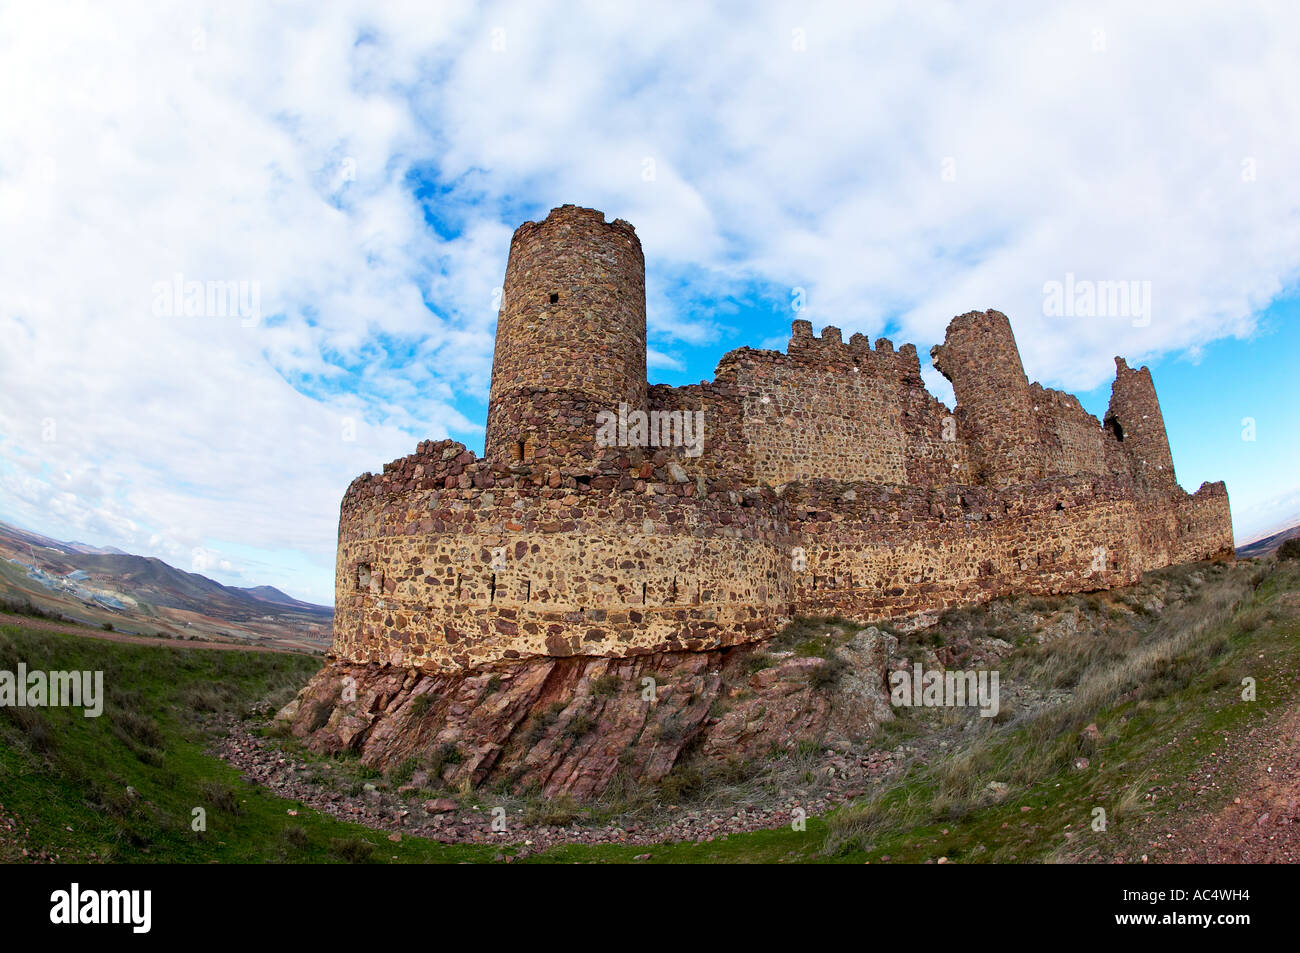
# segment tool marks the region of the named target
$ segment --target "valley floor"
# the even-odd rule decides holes
[[[161,637],[141,635],[102,628],[97,629],[72,623],[64,623],[22,615],[0,612],[0,625],[58,633],[83,638],[89,638],[126,644],[175,647],[179,645],[188,648],[228,651],[269,652],[290,654],[292,650],[270,646],[253,645],[243,642],[212,640],[186,640],[176,637]]]

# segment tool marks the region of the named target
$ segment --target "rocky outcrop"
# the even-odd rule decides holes
[[[898,638],[872,627],[858,632],[838,653],[844,669],[840,674],[835,695],[837,703],[829,721],[827,743],[835,748],[848,749],[869,739],[878,724],[893,717],[887,685],[887,674],[898,649]]]
[[[654,785],[685,759],[720,761],[751,760],[808,740],[846,749],[871,735],[882,720],[891,717],[885,678],[897,640],[871,627],[858,633],[825,659],[746,646],[705,652],[662,652],[621,659],[581,656],[562,658],[539,657],[462,672],[435,674],[389,666],[334,661],[319,673],[276,718],[316,752],[356,751],[367,765],[386,771],[412,762],[450,790],[504,785],[515,792],[588,799],[599,795],[619,778]]]

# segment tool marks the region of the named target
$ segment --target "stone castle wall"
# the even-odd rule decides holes
[[[723,357],[713,381],[685,387],[646,384],[642,255],[631,226],[568,205],[515,233],[499,326],[484,458],[451,441],[422,443],[415,454],[355,480],[342,503],[336,585],[335,654],[346,661],[390,663],[443,671],[532,656],[631,656],[650,652],[715,649],[763,638],[794,615],[832,613],[860,618],[895,616],[984,601],[1007,592],[1067,592],[1126,585],[1152,567],[1231,553],[1231,524],[1224,484],[1207,484],[1193,496],[1178,488],[1150,373],[1121,362],[1104,427],[1071,396],[1027,382],[1006,316],[990,310],[956,317],[933,357],[959,397],[953,412],[924,390],[916,348],[853,336],[795,321],[787,353],[740,348]],[[682,447],[601,446],[596,439],[598,413],[617,411],[620,403],[649,412],[703,413],[706,433],[698,456]]]

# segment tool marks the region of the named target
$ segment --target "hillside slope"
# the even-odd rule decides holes
[[[181,570],[162,560],[56,540],[0,522],[0,606],[21,609],[29,604],[41,612],[90,624],[105,625],[134,634],[274,641],[293,647],[323,650],[332,636],[333,608],[299,601],[268,585],[248,588],[228,586],[200,574]]]
[[[1274,740],[1293,738],[1300,713],[1300,565],[1270,561],[1188,565],[1151,573],[1138,587],[1090,596],[1017,598],[947,615],[927,628],[893,633],[902,651],[942,666],[970,665],[977,647],[1004,642],[1002,708],[995,719],[952,709],[898,709],[852,757],[815,741],[737,762],[703,760],[693,749],[656,785],[620,787],[587,804],[531,792],[446,786],[439,777],[465,754],[442,749],[433,761],[399,763],[378,771],[349,754],[317,755],[274,733],[269,717],[318,666],[306,657],[115,645],[0,627],[0,669],[18,662],[50,669],[102,669],[111,688],[106,717],[86,720],[67,710],[0,710],[0,823],[9,829],[11,857],[142,861],[265,860],[475,860],[704,862],[1167,861],[1214,859],[1233,844],[1243,859],[1283,859],[1297,817],[1288,792],[1300,789],[1300,767]],[[840,624],[805,621],[762,653],[809,660],[812,673],[837,654]],[[207,806],[212,836],[193,839],[179,819],[196,803]],[[505,834],[491,827],[496,807],[504,809]],[[1255,700],[1242,699],[1242,679],[1254,679]],[[834,681],[811,686],[834,702]],[[1095,829],[1098,808],[1105,810],[1106,828]],[[756,663],[750,679],[774,668]]]
[[[1300,538],[1300,523],[1240,547],[1236,551],[1237,558],[1260,558],[1276,553],[1278,549],[1287,539]]]

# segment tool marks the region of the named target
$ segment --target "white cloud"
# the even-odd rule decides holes
[[[214,576],[266,569],[266,581],[328,600],[338,499],[353,475],[411,450],[417,437],[476,432],[458,400],[487,396],[495,305],[511,229],[521,217],[570,201],[634,222],[647,252],[655,366],[673,367],[683,348],[717,340],[727,316],[675,314],[666,277],[690,268],[703,288],[749,281],[808,290],[809,318],[876,337],[890,321],[894,341],[936,341],[953,313],[995,306],[1011,315],[1030,376],[1074,389],[1103,383],[1115,352],[1139,359],[1250,331],[1254,312],[1296,281],[1300,69],[1292,44],[1300,16],[1283,7],[1090,3],[1010,14],[963,4],[652,9],[648,7],[442,4],[158,7],[41,3],[0,10],[0,508],[17,521],[184,560],[196,549],[217,553]],[[1152,282],[1151,324],[1044,317],[1042,284],[1065,276]],[[178,272],[200,281],[257,281],[265,320],[251,330],[230,319],[154,317],[150,289]],[[413,168],[431,168],[449,190],[428,202],[460,223],[451,234],[430,229],[406,178]],[[315,568],[276,575],[284,552]]]

